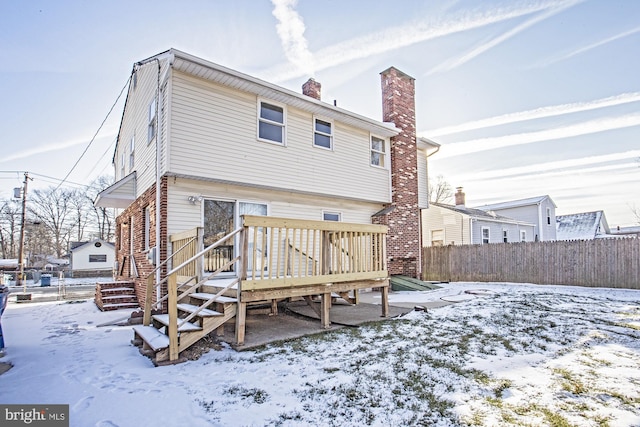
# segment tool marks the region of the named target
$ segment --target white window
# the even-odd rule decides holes
[[[150,218],[150,207],[146,206],[144,210],[144,250],[149,250],[150,246],[150,235],[151,231]]]
[[[487,227],[482,227],[482,244],[488,244],[490,239],[489,240],[490,234],[490,229]]]
[[[285,145],[285,130],[286,112],[284,107],[263,101],[259,101],[258,106],[258,139],[261,140]]]
[[[335,212],[323,211],[323,220],[326,221],[341,221],[341,213],[337,212]]]
[[[431,246],[443,246],[444,244],[444,230],[440,229],[441,230],[432,230],[431,233]]]
[[[551,210],[550,208],[546,208],[546,212],[547,222],[548,225],[551,225]]]
[[[322,148],[331,149],[333,148],[333,124],[329,121],[314,118],[314,146]]]
[[[133,172],[134,167],[135,155],[135,135],[131,137],[130,144],[129,164],[129,170]]]
[[[157,130],[156,117],[156,99],[154,98],[151,102],[148,109],[148,144],[155,138]]]
[[[89,261],[90,263],[95,262],[101,262],[103,263],[107,261],[107,255],[105,254],[89,254]]]
[[[371,135],[371,165],[385,168],[386,164],[385,140]]]
[[[520,233],[520,238],[521,242],[525,242],[526,240],[526,230],[521,230]]]
[[[124,177],[126,174],[126,152],[124,149],[121,156],[121,177]]]
[[[508,230],[504,229],[503,232],[503,242],[506,243],[508,242]]]

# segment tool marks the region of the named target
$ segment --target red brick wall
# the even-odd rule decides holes
[[[155,267],[147,258],[147,254],[143,253],[145,240],[144,219],[145,208],[149,206],[150,214],[149,246],[153,248],[156,244],[155,228],[158,218],[156,214],[155,183],[116,218],[116,258],[118,265],[118,270],[116,274],[116,280],[131,281],[135,282],[135,289],[139,304],[143,308],[146,295],[146,280]],[[160,251],[161,261],[167,258],[167,233],[166,212],[167,190],[167,178],[163,177],[161,181],[161,194],[160,213],[159,217],[161,233]],[[131,269],[129,258],[131,242],[130,237],[130,229],[133,223],[133,255],[137,269],[138,277],[134,277],[134,273]],[[166,285],[162,289],[163,296],[166,291]]]
[[[387,237],[387,250],[389,270],[391,274],[402,274],[414,277],[419,277],[421,249],[420,232],[420,211],[418,202],[417,154],[415,107],[415,87],[413,78],[392,67],[381,73],[383,112],[383,121],[392,122],[401,130],[400,134],[392,138],[390,153],[391,161],[392,203],[384,221],[389,227],[389,233]]]
[[[302,89],[302,93],[307,96],[320,100],[321,98],[321,83],[317,82],[311,77],[308,81],[303,84]]]

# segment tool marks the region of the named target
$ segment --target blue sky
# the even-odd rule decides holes
[[[393,65],[416,79],[417,132],[443,145],[430,159],[431,176],[443,175],[453,187],[463,186],[470,206],[548,194],[557,203],[559,214],[604,210],[610,226],[634,224],[633,207],[640,208],[640,0],[531,0],[475,1],[463,0],[359,1],[353,0],[245,1],[0,1],[0,122],[2,146],[0,168],[0,198],[11,197],[11,189],[21,185],[23,170],[32,173],[31,188],[55,185],[68,174],[68,185],[86,184],[98,175],[112,173],[111,160],[123,102],[122,97],[94,141],[89,144],[129,77],[133,63],[173,47],[297,91],[310,75],[321,83],[324,100],[374,119],[381,119],[380,71]],[[72,169],[84,150],[83,159]]]

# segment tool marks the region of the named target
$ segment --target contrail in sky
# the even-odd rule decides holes
[[[522,175],[534,174],[551,171],[585,166],[615,161],[631,159],[635,159],[640,157],[640,150],[630,150],[630,151],[593,156],[541,163],[526,166],[522,166],[497,170],[492,170],[481,172],[475,172],[470,175],[462,175],[460,180],[478,180],[500,178]],[[614,165],[615,168],[620,165]]]
[[[498,126],[518,122],[579,112],[640,101],[640,92],[632,92],[586,102],[571,103],[552,106],[542,107],[536,109],[506,114],[446,127],[428,130],[420,132],[420,136],[429,137],[434,137],[462,132],[472,130]]]
[[[274,7],[273,14],[278,21],[276,28],[284,50],[285,55],[289,61],[297,67],[299,72],[311,76],[315,75],[314,64],[314,58],[308,47],[307,41],[304,35],[306,28],[303,19],[294,8],[297,4],[297,0],[272,0]]]
[[[353,61],[440,37],[473,29],[566,4],[566,2],[546,0],[548,1],[518,2],[515,7],[503,7],[495,9],[482,11],[464,11],[454,16],[435,21],[426,20],[417,22],[410,22],[332,45],[322,49],[313,54],[316,72],[325,69]],[[294,69],[288,64],[282,64],[266,70],[262,73],[264,78],[269,81],[282,82],[305,75],[298,69]]]
[[[44,146],[35,147],[22,151],[0,157],[0,163],[22,159],[32,156],[61,150],[88,143],[86,139],[74,140],[57,143],[48,144]],[[115,138],[117,134],[113,133],[100,138]]]
[[[608,38],[584,47],[583,47],[563,56],[557,58],[553,58],[536,65],[537,68],[544,67],[551,65],[555,63],[560,62],[593,49],[603,45],[639,32],[640,32],[640,26]]]
[[[535,132],[515,134],[498,137],[483,138],[448,144],[443,144],[438,155],[439,159],[495,149],[532,143],[542,141],[560,139],[612,130],[640,125],[640,113],[635,113],[611,118],[597,119],[568,126],[549,129]]]
[[[423,75],[428,76],[440,72],[445,72],[456,68],[460,66],[509,39],[528,28],[557,14],[565,10],[585,1],[586,0],[574,0],[550,9],[543,13],[530,19],[510,30],[495,38],[456,58],[453,58],[435,67]]]

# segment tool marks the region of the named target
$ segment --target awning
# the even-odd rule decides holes
[[[137,185],[136,172],[133,172],[105,189],[99,193],[94,202],[94,206],[106,208],[118,208],[123,209],[128,207],[136,198],[136,191]]]

